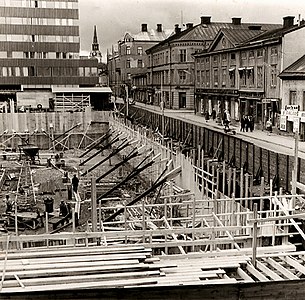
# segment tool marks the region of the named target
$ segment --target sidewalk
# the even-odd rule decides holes
[[[294,156],[295,140],[293,136],[280,135],[272,132],[270,136],[266,130],[255,130],[252,132],[241,132],[239,128],[233,126],[229,126],[236,131],[236,136],[246,141],[254,143],[256,145],[272,151],[288,155]],[[174,117],[181,120],[187,121],[190,123],[201,126],[214,129],[221,132],[224,132],[222,124],[217,123],[210,119],[207,123],[203,116],[194,114],[193,110],[176,110],[164,109],[164,115],[170,117]],[[149,111],[153,111],[161,114],[162,112],[159,106],[157,106],[136,102],[137,103],[131,106],[144,108]],[[299,157],[300,157],[305,159],[305,142],[298,142]],[[118,98],[117,102],[123,103],[123,100]]]

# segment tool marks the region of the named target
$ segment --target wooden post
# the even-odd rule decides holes
[[[248,201],[248,193],[249,179],[249,175],[247,172],[245,175],[245,208],[249,208]]]
[[[236,194],[232,193],[231,206],[231,222],[230,226],[234,226],[235,222],[235,208],[234,210],[235,206],[235,195]]]
[[[265,190],[264,177],[261,177],[260,191],[260,195],[261,199],[260,200],[260,211],[263,211],[264,207],[264,200],[262,198],[264,195]]]
[[[253,233],[252,248],[253,252],[252,257],[252,263],[255,268],[256,268],[256,264],[257,246],[257,205],[255,202],[254,206],[253,215],[254,220],[253,229]]]
[[[97,212],[96,214],[97,207],[96,186],[96,178],[91,178],[91,217],[92,227],[92,231],[95,232],[97,231]]]
[[[102,215],[101,204],[101,200],[98,201],[99,211],[99,231],[102,232],[102,228],[101,230],[102,226]]]
[[[223,161],[223,178],[222,187],[222,191],[223,195],[225,195],[225,191],[226,179],[226,174],[225,161]]]
[[[236,168],[234,168],[233,171],[233,191],[232,191],[235,196],[236,192]]]
[[[230,166],[228,176],[228,194],[229,198],[231,196],[231,192],[232,178],[232,169]]]
[[[244,173],[243,168],[241,168],[240,173],[240,198],[243,198],[244,192],[243,194],[244,184]]]

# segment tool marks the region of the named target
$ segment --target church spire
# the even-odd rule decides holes
[[[94,25],[93,40],[92,46],[90,54],[91,59],[92,58],[97,58],[100,63],[102,59],[102,55],[99,49],[99,45],[97,36],[97,32],[96,25]]]

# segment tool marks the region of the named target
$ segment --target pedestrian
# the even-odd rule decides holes
[[[245,116],[243,115],[240,122],[241,122],[241,126],[240,131],[245,132]]]
[[[245,129],[247,133],[248,131],[250,126],[249,117],[248,116],[249,115],[245,116]]]
[[[13,208],[13,204],[14,204],[11,200],[8,194],[5,196],[6,200],[5,198],[6,206],[6,214],[10,214],[8,213],[12,212]]]
[[[72,179],[72,187],[74,192],[77,193],[78,188],[79,180],[76,175],[75,173]]]
[[[253,132],[254,128],[254,119],[252,115],[250,115],[249,118],[249,127],[251,132]]]
[[[215,121],[216,117],[216,111],[213,107],[212,111],[212,115],[211,113],[213,121]]]
[[[266,130],[268,131],[268,135],[271,135],[272,131],[272,123],[270,118],[269,118],[266,123]]]
[[[205,112],[205,117],[207,123],[209,119],[209,113],[207,109]]]
[[[64,200],[61,200],[60,207],[59,206],[60,210],[59,216],[61,216],[65,217],[68,213],[68,209],[67,205]]]

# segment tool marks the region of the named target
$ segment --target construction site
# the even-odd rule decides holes
[[[0,186],[0,220],[1,274],[0,297],[7,299],[242,299],[302,299],[305,289],[305,235],[304,231],[305,203],[302,158],[274,152],[244,141],[238,137],[176,118],[134,107],[129,109],[129,116],[120,112],[93,111],[88,108],[81,112],[67,113],[8,113],[0,115],[0,163],[1,167]],[[76,184],[71,184],[75,176],[78,180]]]

